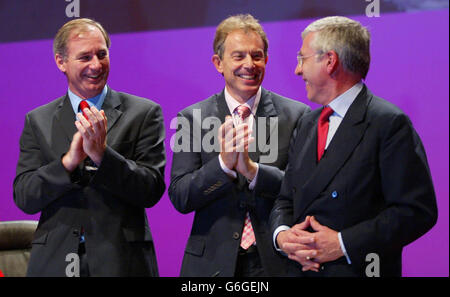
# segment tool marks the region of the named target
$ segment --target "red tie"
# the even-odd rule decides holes
[[[89,110],[90,107],[87,101],[86,100],[82,100],[79,105],[80,109],[81,110],[83,114],[87,121],[88,120],[89,120],[87,115],[84,111],[85,108],[88,108]]]
[[[235,109],[237,113],[242,120],[243,122],[251,113],[251,112],[250,108],[244,105],[240,105]]]
[[[249,212],[247,212],[244,224],[240,245],[243,249],[247,249],[256,241],[255,239],[255,235],[252,227],[251,220],[249,214]],[[251,114],[251,111],[249,107],[243,105],[239,105],[236,109],[236,111],[242,122],[243,123],[246,118]]]
[[[318,124],[318,132],[317,153],[317,159],[319,162],[324,153],[325,149],[329,126],[329,118],[333,111],[329,106],[327,106],[322,109],[319,119]]]

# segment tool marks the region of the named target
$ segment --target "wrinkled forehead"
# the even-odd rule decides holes
[[[316,32],[311,32],[303,36],[302,45],[300,51],[300,53],[304,55],[313,53],[315,50],[313,46],[313,40],[314,42]]]
[[[108,51],[107,45],[105,39],[103,35],[99,29],[93,26],[72,30],[70,34],[66,44],[66,51],[67,55],[71,56],[88,53],[95,52],[102,50]]]
[[[229,33],[226,38],[224,43],[225,49],[228,44],[228,46],[232,45],[234,47],[247,47],[250,45],[262,50],[264,49],[264,43],[262,39],[257,32],[256,32],[252,30],[246,30],[238,29]]]

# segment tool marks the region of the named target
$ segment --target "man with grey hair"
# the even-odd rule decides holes
[[[343,17],[327,17],[312,23],[302,33],[303,43],[298,56],[298,64],[295,71],[305,81],[308,100],[324,106],[303,117],[297,127],[298,135],[289,155],[289,166],[271,215],[271,222],[275,248],[290,259],[289,272],[291,276],[401,276],[401,249],[427,232],[437,221],[437,208],[433,185],[423,145],[407,116],[394,105],[372,94],[362,82],[368,72],[370,60],[370,34],[359,22]]]
[[[186,248],[180,276],[281,276],[285,274],[285,259],[273,249],[268,220],[274,199],[278,193],[287,163],[287,151],[290,141],[295,138],[294,129],[298,120],[310,109],[306,105],[280,96],[261,87],[265,72],[268,44],[267,37],[258,21],[250,15],[236,15],[225,19],[217,28],[213,46],[214,52],[212,62],[225,81],[225,87],[223,91],[185,109],[179,113],[177,139],[192,141],[186,150],[174,150],[169,196],[176,209],[182,213],[195,212],[194,222]],[[210,152],[203,146],[196,151],[191,143],[203,143],[203,138],[213,132],[220,148]],[[202,124],[207,117],[217,119],[218,125],[206,128]],[[267,158],[265,147],[277,156],[271,160]],[[195,125],[202,125],[201,133],[195,134]],[[252,141],[258,144],[253,151],[248,148]],[[182,126],[182,122],[188,123],[187,128]]]
[[[165,152],[163,143],[165,134],[160,106],[152,101],[112,90],[106,83],[109,72],[109,36],[100,24],[90,19],[76,19],[62,25],[54,40],[54,56],[57,67],[66,76],[68,84],[67,94],[28,113],[20,142],[20,153],[14,185],[14,200],[17,206],[27,214],[42,213],[33,241],[27,276],[159,276],[155,251],[145,211],[159,201],[165,189],[164,178]]]

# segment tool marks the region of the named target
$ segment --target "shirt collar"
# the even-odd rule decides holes
[[[226,102],[230,112],[230,114],[234,114],[233,113],[236,108],[237,107],[241,105],[247,106],[251,111],[254,116],[255,114],[261,98],[261,87],[260,85],[256,94],[248,99],[244,104],[239,103],[236,99],[231,96],[225,86],[224,93]]]
[[[358,82],[353,86],[345,92],[334,99],[333,99],[329,105],[333,110],[334,114],[332,115],[336,115],[343,118],[351,105],[356,98],[358,94],[359,94],[363,87],[363,83],[362,82]]]
[[[101,110],[101,108],[105,99],[108,89],[106,84],[101,93],[94,97],[86,99],[90,106],[94,106],[99,110]],[[68,91],[68,95],[73,109],[75,114],[79,112],[78,108],[80,103],[83,99],[82,99],[71,91],[69,87]]]

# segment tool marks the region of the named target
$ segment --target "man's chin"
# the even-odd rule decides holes
[[[260,84],[256,84],[254,85],[248,86],[245,88],[244,89],[248,92],[256,93],[258,90],[260,86]]]
[[[259,88],[259,85],[258,87],[249,89],[245,89],[247,90],[241,92],[241,96],[242,98],[246,98],[247,100],[256,95],[257,92]]]
[[[88,84],[87,88],[94,91],[95,90],[102,90],[106,84],[106,81],[103,80],[95,83]]]
[[[261,84],[261,82],[257,81],[259,82],[250,83],[246,84],[242,87],[242,91],[247,92],[256,92],[259,88]]]
[[[86,98],[90,98],[94,97],[98,95],[103,91],[104,85],[101,86],[91,87],[87,89],[86,89],[84,93]]]

